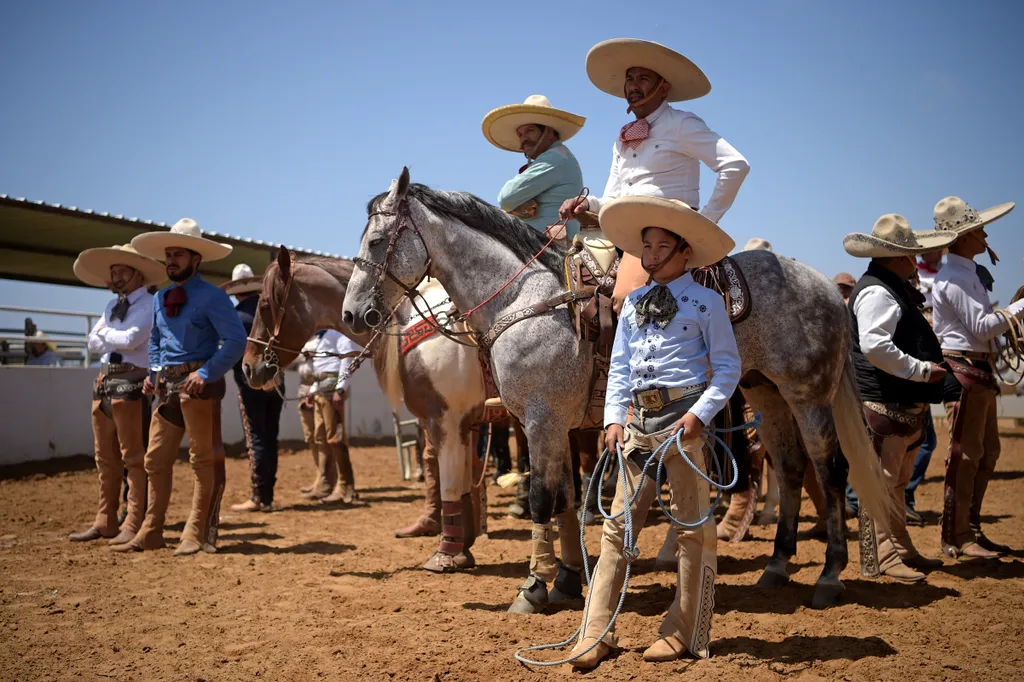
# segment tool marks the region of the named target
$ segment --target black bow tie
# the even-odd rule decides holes
[[[124,321],[128,310],[131,305],[127,297],[119,297],[111,313],[111,319]]]

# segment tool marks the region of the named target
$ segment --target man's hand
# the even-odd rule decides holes
[[[564,201],[560,207],[559,211],[559,215],[561,219],[573,218],[580,213],[589,209],[589,202],[587,198],[577,197],[573,197]]]
[[[308,409],[312,409],[315,404],[315,394],[310,394],[303,398],[303,406]]]
[[[190,395],[197,395],[202,391],[206,384],[205,380],[196,371],[189,374],[186,380],[182,385],[181,390]]]
[[[144,395],[154,395],[156,392],[156,387],[148,375],[144,380],[142,390]]]
[[[606,427],[605,434],[605,446],[611,454],[616,454],[616,446],[620,447],[624,445],[624,429],[622,425],[616,424],[612,424]]]
[[[938,364],[930,361],[931,371],[928,381],[930,383],[936,383],[945,379],[949,373],[945,368]]]
[[[345,394],[342,392],[335,391],[332,396],[332,404],[334,408],[339,414],[343,414],[344,407],[345,403]]]
[[[704,429],[704,425],[698,417],[691,412],[687,412],[675,425],[671,435],[674,437],[682,428],[683,432],[681,439],[683,442],[699,438]]]

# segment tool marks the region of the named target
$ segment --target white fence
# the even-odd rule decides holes
[[[0,466],[77,455],[92,455],[91,394],[99,368],[69,367],[0,366],[0,392],[5,406],[0,412]],[[392,444],[395,437],[391,406],[381,391],[371,367],[368,363],[353,375],[346,407],[347,429],[350,438]],[[226,444],[237,444],[245,442],[238,407],[237,389],[230,374],[226,377],[227,394],[223,402],[223,439]],[[302,441],[303,435],[297,412],[297,402],[286,402],[281,418],[280,440]],[[285,380],[288,397],[295,397],[299,384],[298,373],[288,372]],[[399,416],[404,419],[410,417],[403,409]]]

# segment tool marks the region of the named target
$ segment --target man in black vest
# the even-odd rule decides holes
[[[913,232],[904,217],[890,213],[879,218],[870,235],[855,233],[844,238],[844,248],[852,255],[872,260],[849,297],[853,336],[853,357],[865,415],[885,475],[891,486],[891,508],[887,519],[869,519],[862,509],[860,519],[862,575],[871,576],[885,575],[906,582],[919,582],[926,577],[920,570],[942,566],[942,561],[923,558],[913,545],[906,527],[904,496],[931,405],[942,401],[941,382],[948,373],[938,364],[944,362],[940,343],[917,305],[922,295],[908,283],[916,268],[916,254],[943,248],[951,242],[948,236]]]

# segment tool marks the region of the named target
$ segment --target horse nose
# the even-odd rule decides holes
[[[369,327],[374,328],[380,325],[382,320],[380,312],[373,308],[370,308],[364,315],[364,321]]]
[[[350,311],[343,311],[343,323],[347,326],[351,326],[354,320],[354,314]]]

